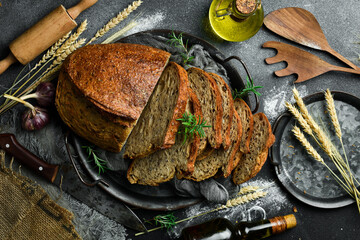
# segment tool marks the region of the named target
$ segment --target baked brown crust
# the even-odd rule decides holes
[[[127,127],[107,120],[97,108],[83,96],[80,92],[69,80],[64,70],[61,70],[59,75],[55,101],[56,107],[61,118],[68,127],[78,135],[98,146],[106,150],[114,152],[119,152],[135,124],[136,120],[121,120],[126,122]]]
[[[223,123],[223,124],[222,128],[226,128],[221,130],[223,131],[222,139],[223,137],[222,142],[224,149],[226,149],[230,147],[231,142],[230,137],[230,133],[233,115],[235,110],[234,109],[234,103],[230,87],[228,85],[224,80],[223,78],[218,75],[214,73],[209,73],[209,75],[213,77],[216,81],[220,82],[220,85],[221,85],[226,88],[224,89],[219,89],[220,94],[222,92],[224,93],[223,94],[228,96],[222,96],[222,98],[227,98],[228,100],[228,105],[226,106],[229,110],[227,114],[228,114],[228,117],[227,122]],[[223,116],[222,118],[224,122],[225,109],[223,105]],[[218,85],[219,88],[222,87]],[[224,106],[224,102],[223,100],[223,104]]]
[[[241,120],[239,116],[235,110],[233,115],[236,118],[238,127],[237,126],[238,131],[237,138],[235,142],[231,153],[229,159],[229,161],[225,167],[225,171],[223,171],[224,176],[226,179],[230,175],[232,171],[237,165],[240,159],[237,159],[236,156],[237,152],[241,151],[240,150],[239,148],[240,146],[242,134],[242,125]]]
[[[187,73],[185,69],[176,63],[174,62],[170,62],[169,65],[171,65],[177,68],[178,77],[180,82],[179,81],[178,97],[175,109],[174,110],[173,116],[168,127],[168,129],[165,136],[163,144],[160,148],[165,149],[170,147],[175,144],[176,135],[179,127],[181,123],[176,119],[180,119],[185,111],[188,99],[188,95],[189,85]],[[193,92],[189,95],[191,100],[192,100],[193,95],[192,97]]]
[[[222,116],[223,112],[222,105],[222,99],[219,90],[215,81],[209,74],[201,69],[193,67],[186,70],[188,71],[188,75],[193,73],[194,72],[197,74],[206,78],[209,84],[212,94],[215,98],[216,110],[215,124],[213,124],[212,128],[213,128],[215,135],[215,142],[213,142],[209,141],[212,147],[217,149],[220,148],[222,141],[222,136],[221,132],[222,128]],[[200,96],[199,90],[195,87],[190,78],[189,79],[190,85],[191,87],[194,91],[200,101],[201,102],[204,97],[205,96]],[[202,106],[203,113],[205,118],[205,114],[204,111],[206,111]],[[207,129],[206,127],[205,131],[206,133]],[[209,124],[209,121],[206,122]]]
[[[245,117],[247,114],[247,119],[248,125],[244,121],[243,126],[243,133],[242,140],[240,146],[240,151],[243,153],[249,153],[250,151],[249,144],[250,146],[250,141],[253,131],[254,126],[253,115],[250,108],[244,100],[238,98],[234,100],[234,106],[240,117],[244,117],[239,114],[246,112]],[[247,129],[245,129],[246,127],[247,126]]]
[[[64,62],[63,67],[67,73],[70,81],[74,84],[85,97],[100,109],[107,113],[127,119],[134,120],[138,119],[170,57],[170,53],[151,47],[137,44],[121,43],[113,44],[100,44],[90,45],[80,48],[68,57]]]

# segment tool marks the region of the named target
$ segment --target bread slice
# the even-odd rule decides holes
[[[230,175],[235,163],[234,162],[234,158],[237,151],[239,151],[239,147],[241,138],[241,133],[242,129],[240,119],[236,112],[234,112],[232,120],[231,137],[231,144],[229,148],[225,150],[224,148],[213,150],[212,154],[205,158],[200,161],[196,159],[194,170],[192,174],[187,176],[177,174],[177,178],[183,178],[196,181],[201,181],[209,178],[215,176],[220,169],[223,173],[224,177],[226,177]]]
[[[275,141],[275,137],[272,132],[271,126],[265,114],[261,113],[258,113],[253,116],[254,122],[254,129],[253,134],[251,138],[250,145],[250,153],[243,154],[240,161],[235,169],[233,173],[232,179],[235,184],[240,184],[254,177],[261,169],[267,158],[268,154],[268,150],[272,145]]]
[[[98,146],[108,151],[119,152],[123,146],[141,114],[170,57],[170,53],[152,47],[136,44],[96,44],[83,47],[68,56],[63,64],[59,75],[55,103],[60,116],[65,123],[78,135]]]
[[[213,77],[218,87],[222,100],[222,107],[223,111],[222,120],[222,146],[226,149],[230,147],[230,133],[233,116],[234,110],[234,106],[233,99],[230,87],[227,84],[220,76],[214,73],[209,73],[210,76]]]
[[[206,122],[206,124],[212,126],[204,129],[205,134],[209,143],[212,148],[219,148],[222,142],[221,128],[222,122],[222,101],[221,96],[219,90],[215,81],[209,74],[202,70],[198,68],[192,68],[188,69],[188,77],[191,89],[195,92],[200,102],[203,114],[203,118]]]
[[[165,149],[171,147],[175,142],[176,133],[177,133],[180,122],[176,120],[182,117],[186,107],[188,96],[188,90],[189,84],[186,70],[179,65],[173,62],[170,62],[162,74],[150,98],[150,99],[128,139],[125,148],[124,157],[133,159],[146,156],[159,149]]]
[[[242,123],[242,127],[243,133],[240,146],[240,151],[243,153],[247,153],[251,152],[249,147],[250,141],[253,131],[254,123],[253,119],[253,115],[249,107],[244,100],[238,98],[234,100],[234,106],[241,119]]]
[[[174,176],[176,171],[185,175],[191,173],[194,168],[194,163],[197,155],[200,139],[196,134],[192,139],[188,138],[184,143],[184,136],[178,133],[176,137],[176,143],[171,148],[157,151],[150,155],[143,158],[138,158],[133,161],[127,171],[127,177],[130,183],[135,184],[135,183],[143,185],[157,186],[161,183],[171,180]],[[199,102],[195,94],[189,88],[189,100],[187,106],[187,111],[197,115],[201,117],[201,111]]]

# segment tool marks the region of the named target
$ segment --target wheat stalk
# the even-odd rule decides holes
[[[86,45],[88,45],[97,39],[103,36],[109,31],[116,26],[122,21],[128,17],[130,13],[134,11],[141,5],[142,1],[140,0],[136,1],[135,1],[121,12],[115,17],[113,18],[99,30],[97,31],[95,35]]]
[[[299,123],[305,132],[310,135],[313,135],[311,128],[307,122],[303,117],[297,108],[296,108],[291,104],[288,102],[285,103],[285,104],[288,110],[289,110]]]
[[[246,203],[250,201],[257,200],[255,199],[261,198],[265,196],[266,196],[267,192],[259,191],[256,192],[243,195],[233,199],[228,200],[226,204],[221,206],[219,209],[228,208],[229,208]]]
[[[314,159],[323,164],[325,164],[325,163],[323,159],[319,154],[312,146],[301,131],[299,127],[295,126],[292,131],[293,132],[295,136],[305,148],[306,150]]]
[[[214,209],[195,215],[181,220],[175,222],[175,224],[176,224],[193,219],[210,213],[218,211],[224,209],[229,208],[252,201],[257,200],[255,199],[261,198],[266,196],[267,192],[258,191],[256,192],[247,194],[230,200],[228,200],[226,204]],[[146,232],[151,232],[162,228],[161,226],[149,230]],[[138,236],[147,233],[145,232],[140,232],[135,234],[135,236]]]
[[[29,71],[31,72],[36,69],[43,64],[47,62],[46,61],[54,55],[56,51],[64,42],[70,36],[71,32],[70,30],[69,32],[60,39],[53,45],[51,47],[42,57],[42,59]]]
[[[238,195],[242,195],[248,193],[257,191],[260,187],[258,186],[254,186],[248,185],[250,186],[242,187],[237,194]]]
[[[333,156],[334,155],[333,150],[333,145],[329,139],[312,117],[308,111],[305,105],[296,88],[293,89],[294,99],[295,99],[298,106],[303,117],[306,121],[310,127],[312,131],[316,134],[317,140],[319,141],[322,148],[329,156]],[[316,135],[312,134],[313,138],[314,137]]]
[[[325,97],[327,104],[327,108],[332,122],[335,129],[335,132],[337,136],[341,141],[342,137],[342,134],[341,129],[336,112],[334,101],[334,100],[329,89],[327,89],[327,90],[325,93]]]

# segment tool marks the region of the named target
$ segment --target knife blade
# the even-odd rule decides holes
[[[0,135],[0,148],[4,150],[5,152],[10,154],[22,164],[37,174],[41,176],[50,182],[56,185],[76,199],[80,201],[104,215],[117,222],[125,226],[138,231],[147,231],[146,227],[133,211],[126,205],[119,201],[115,201],[112,196],[103,192],[99,187],[87,187],[80,182],[73,166],[69,164],[59,165],[50,164],[42,160],[32,153],[18,142],[13,134],[5,133]],[[103,204],[105,202],[112,202],[111,207]]]

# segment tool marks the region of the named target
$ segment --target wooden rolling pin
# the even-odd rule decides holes
[[[99,0],[81,0],[78,4],[67,10],[61,5],[17,38],[13,41],[11,43],[9,47],[11,52],[7,57],[0,62],[0,74],[2,74],[9,66],[17,61],[25,65],[38,56],[71,30],[77,26],[77,24],[74,20],[84,10],[95,4]]]

